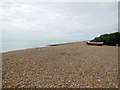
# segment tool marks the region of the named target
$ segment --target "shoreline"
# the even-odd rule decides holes
[[[70,42],[60,43],[56,43],[48,44],[44,46],[35,47],[31,47],[18,49],[8,50],[4,51],[0,51],[1,55],[3,53],[7,53],[14,52],[27,50],[31,49],[35,49],[44,48],[51,47],[64,45],[68,44],[81,43],[85,43],[87,41],[78,41],[74,42]],[[117,46],[118,48],[119,46],[116,45],[116,46],[110,46],[111,47],[116,47]],[[100,47],[104,46],[108,46],[110,45],[103,45]],[[87,45],[90,46],[97,46],[95,45]]]
[[[78,41],[74,42],[71,42],[59,43],[48,44],[48,45],[37,47],[31,47],[18,49],[8,50],[4,51],[0,51],[0,53],[6,53],[13,52],[26,50],[39,48],[44,48],[53,46],[57,46],[69,44],[73,44],[77,42],[85,42],[83,41]]]
[[[0,53],[6,53],[13,52],[26,50],[30,49],[41,48],[48,47],[46,46],[43,46],[39,47],[32,47],[26,48],[16,49],[12,50],[2,51]]]

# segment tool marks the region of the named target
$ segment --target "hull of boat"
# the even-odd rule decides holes
[[[86,42],[87,45],[93,45],[102,46],[103,44],[103,42]]]

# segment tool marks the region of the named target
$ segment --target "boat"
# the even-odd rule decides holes
[[[103,42],[93,42],[87,41],[86,44],[89,45],[93,45],[102,46],[103,44]]]

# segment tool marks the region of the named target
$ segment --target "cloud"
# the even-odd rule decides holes
[[[81,3],[83,2],[77,3],[70,2],[58,3],[53,3],[55,2],[49,3],[23,3],[18,3],[13,2],[9,3],[2,3],[0,7],[0,19],[1,19],[0,23],[2,27],[3,33],[3,40],[9,41],[10,40],[77,40],[75,41],[91,39],[96,36],[104,33],[108,33],[117,31],[118,26],[117,23],[118,22],[117,3],[92,3],[94,2],[88,3]]]

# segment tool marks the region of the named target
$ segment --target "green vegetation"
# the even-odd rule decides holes
[[[120,32],[114,32],[116,33],[107,34],[99,35],[101,36],[94,38],[95,39],[91,40],[92,43],[92,41],[97,42],[104,42],[104,45],[116,46],[117,43],[120,47]]]
[[[65,55],[67,53],[63,52],[60,52],[60,55]]]

